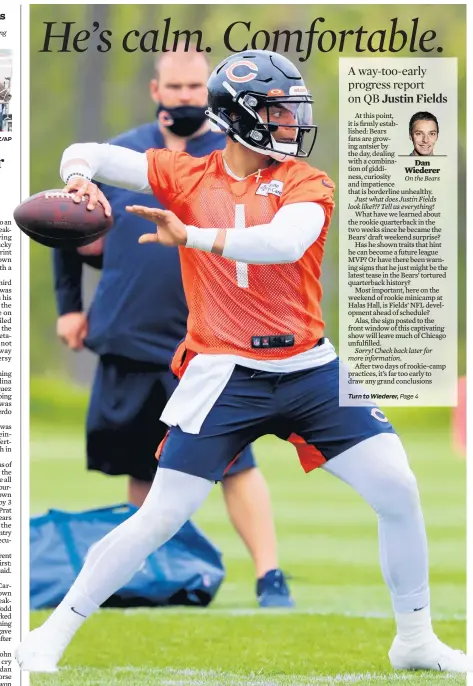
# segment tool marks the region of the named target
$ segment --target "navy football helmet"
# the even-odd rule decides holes
[[[254,151],[281,161],[287,156],[298,157],[308,157],[312,151],[317,133],[317,127],[312,122],[312,98],[298,70],[287,58],[274,52],[259,50],[248,50],[243,52],[230,55],[215,68],[208,81],[208,105],[207,116],[234,140]],[[308,133],[312,138],[306,143]]]

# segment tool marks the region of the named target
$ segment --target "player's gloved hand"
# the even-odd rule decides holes
[[[75,191],[74,198],[75,203],[81,202],[81,198],[85,195],[89,196],[89,201],[87,205],[87,210],[93,210],[98,203],[102,205],[106,216],[111,216],[112,212],[111,207],[106,197],[96,184],[85,178],[76,176],[70,179],[63,190],[69,193]]]
[[[142,235],[139,239],[139,243],[158,243],[170,247],[185,245],[187,240],[187,231],[185,226],[181,220],[171,211],[134,205],[125,207],[127,211],[138,216],[153,222],[157,225],[156,233]]]
[[[57,321],[56,331],[59,338],[72,350],[78,351],[84,349],[84,343],[83,343],[88,331],[88,323],[86,315],[84,312],[72,312],[59,317]]]

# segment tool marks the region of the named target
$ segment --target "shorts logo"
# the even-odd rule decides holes
[[[283,182],[278,180],[273,180],[268,183],[264,183],[260,185],[256,191],[257,195],[267,196],[270,194],[280,197],[282,194],[283,186]]]
[[[371,415],[380,422],[387,423],[388,421],[387,417],[384,414],[379,408],[373,408],[371,411]]]
[[[238,60],[229,66],[226,70],[226,75],[229,80],[233,82],[241,83],[245,83],[250,81],[256,78],[258,72],[258,68],[256,64],[248,60]],[[247,67],[250,71],[243,76],[239,76],[234,74],[234,70],[238,67]]]

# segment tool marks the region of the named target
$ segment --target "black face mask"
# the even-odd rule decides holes
[[[208,107],[185,106],[187,105],[170,108],[159,105],[156,112],[159,123],[174,134],[181,137],[188,137],[197,131],[202,125],[206,119],[205,111]]]

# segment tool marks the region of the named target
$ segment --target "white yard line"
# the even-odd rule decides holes
[[[123,678],[129,677],[137,684],[159,684],[159,686],[217,686],[315,686],[323,684],[360,684],[409,683],[420,677],[421,673],[413,674],[399,674],[385,675],[368,672],[364,673],[350,673],[331,676],[325,675],[285,675],[270,677],[261,677],[256,674],[239,675],[231,672],[211,670],[183,669],[183,670],[168,668],[162,669],[131,667],[118,667],[106,671],[98,669],[80,669],[81,684],[99,686],[110,686],[111,671],[115,676],[119,684]],[[446,683],[452,683],[456,678],[451,675],[435,673],[435,679],[437,683],[439,679]],[[61,682],[67,683],[68,673],[77,675],[77,669],[65,668],[60,671],[62,675]],[[423,675],[427,682],[428,676]]]
[[[242,616],[278,616],[307,615],[353,618],[362,619],[392,619],[392,613],[381,611],[355,612],[346,612],[332,611],[328,609],[314,608],[294,609],[272,608],[256,608],[252,607],[248,608],[198,608],[176,607],[148,608],[139,607],[141,608],[131,608],[123,610],[113,610],[107,609],[101,611],[119,611],[125,614],[141,614],[156,615],[156,613],[165,613],[194,616],[200,615],[225,616],[231,617]],[[461,621],[465,621],[467,616],[463,613],[455,613],[451,614],[437,613],[433,613],[433,620]]]

